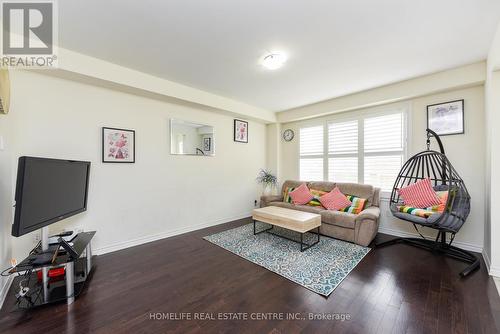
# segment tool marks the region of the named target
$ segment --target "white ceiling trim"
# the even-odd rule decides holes
[[[411,79],[380,87],[336,98],[305,106],[284,111],[277,113],[277,121],[280,123],[285,123],[318,117],[337,113],[401,101],[427,95],[456,89],[484,84],[486,77],[486,61],[476,63]]]
[[[58,48],[58,70],[66,73],[65,77],[69,79],[79,80],[83,75],[88,83],[88,78],[114,84],[137,90],[206,106],[224,112],[228,112],[237,116],[258,121],[265,123],[274,123],[276,120],[275,112],[253,106],[221,96],[190,87],[138,71],[62,48]],[[51,70],[43,71],[50,75]]]

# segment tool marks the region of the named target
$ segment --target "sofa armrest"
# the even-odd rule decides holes
[[[283,201],[283,197],[280,195],[262,195],[260,199],[260,207],[264,207],[269,205],[270,202],[279,201]]]
[[[380,213],[380,208],[375,206],[370,206],[372,207],[369,207],[360,212],[356,218],[357,223],[359,221],[361,221],[367,219],[376,221],[379,219]]]
[[[355,220],[355,243],[364,246],[368,246],[373,240],[378,232],[380,212],[380,208],[375,206],[370,206],[364,210],[359,213]]]

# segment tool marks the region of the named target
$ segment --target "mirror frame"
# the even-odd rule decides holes
[[[170,140],[169,144],[170,148],[170,155],[187,156],[209,157],[215,157],[216,150],[215,139],[216,139],[215,128],[213,125],[199,123],[188,120],[181,119],[177,118],[170,118],[169,124],[170,126]],[[180,121],[188,123],[201,125],[204,126],[209,126],[213,128],[212,143],[212,154],[202,154],[204,155],[185,153],[174,153],[172,152],[173,132],[173,126],[175,121]]]

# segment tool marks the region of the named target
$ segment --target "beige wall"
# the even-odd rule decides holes
[[[460,99],[465,99],[465,135],[446,136],[442,138],[447,155],[464,180],[472,197],[472,209],[468,221],[457,236],[456,240],[464,247],[478,251],[482,251],[484,228],[484,196],[485,182],[484,177],[485,159],[484,90],[483,85],[444,93],[431,95],[398,103],[397,105],[407,105],[410,111],[409,120],[410,124],[409,133],[409,155],[413,154],[425,149],[426,135],[426,105]],[[282,124],[282,130],[290,128],[296,132],[296,138],[291,142],[285,142],[281,139],[280,182],[289,179],[298,179],[299,175],[299,128],[306,125],[321,124],[328,120],[344,116],[349,113],[366,112],[371,109],[362,109],[303,121]],[[381,226],[384,231],[394,233],[413,233],[413,227],[407,223],[393,218],[388,209],[387,200],[382,203],[382,213]],[[378,105],[375,110],[387,108]],[[433,231],[425,231],[430,235]]]
[[[498,147],[500,140],[500,32],[500,25],[499,25],[488,56],[487,65],[487,78],[485,86],[486,114],[486,175],[485,177],[487,186],[485,192],[486,213],[485,232],[485,248],[484,255],[486,261],[490,266],[490,274],[500,277],[500,213],[498,212],[496,203],[500,202],[500,151]]]
[[[0,118],[0,131],[10,130],[0,134],[5,136],[9,156],[0,153],[3,159],[0,168],[7,166],[7,171],[2,173],[0,193],[7,197],[1,203],[13,204],[13,184],[15,175],[9,175],[8,166],[13,172],[17,165],[17,158],[22,155],[88,160],[92,162],[91,171],[88,211],[53,225],[52,230],[83,228],[97,231],[93,246],[98,252],[105,252],[175,234],[248,216],[260,191],[255,181],[258,169],[265,166],[266,129],[264,124],[251,121],[249,125],[249,144],[233,142],[233,117],[200,109],[161,101],[26,71],[11,71],[12,101],[10,114]],[[209,157],[169,155],[169,121],[172,117],[215,126],[216,137],[216,157]],[[101,126],[136,129],[136,164],[102,164],[101,159]],[[12,238],[13,255],[20,258],[33,246],[33,232],[20,238]],[[12,220],[7,214],[2,221],[2,231],[9,231]]]

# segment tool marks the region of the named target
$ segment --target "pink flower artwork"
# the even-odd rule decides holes
[[[135,162],[134,152],[135,150],[135,131],[131,130],[127,130],[107,128],[103,128],[103,143],[106,145],[103,145],[103,162]]]
[[[235,118],[234,123],[234,141],[247,143],[248,141],[248,124],[246,121],[236,120]]]

